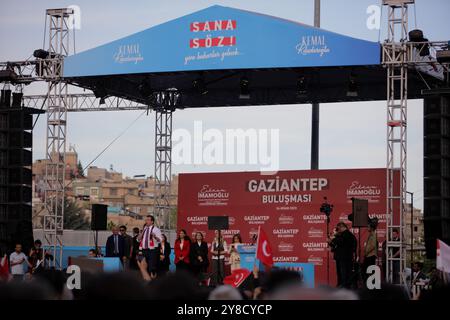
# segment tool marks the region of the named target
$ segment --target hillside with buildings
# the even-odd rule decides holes
[[[89,225],[91,217],[91,204],[108,204],[108,227],[116,225],[126,225],[129,229],[135,227],[142,227],[145,215],[153,214],[155,179],[151,176],[142,176],[128,177],[110,167],[109,169],[90,166],[84,173],[77,154],[73,147],[66,155],[67,166],[65,171],[67,196],[66,203],[67,214],[81,216],[72,220],[85,220],[79,223],[84,230]],[[33,164],[33,228],[41,228],[43,216],[46,212],[44,204],[44,194],[45,186],[44,179],[46,163],[49,160],[36,160]],[[174,228],[176,224],[176,211],[178,188],[178,178],[175,174],[172,178],[171,198],[170,202],[174,209],[173,213],[169,219],[169,227]],[[68,226],[68,229],[73,229],[73,226]]]

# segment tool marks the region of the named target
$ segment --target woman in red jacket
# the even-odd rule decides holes
[[[190,254],[190,248],[191,242],[184,229],[179,231],[179,234],[175,242],[174,248],[175,254],[175,260],[174,260],[176,267],[177,271],[181,270],[190,271],[190,262],[189,258]]]

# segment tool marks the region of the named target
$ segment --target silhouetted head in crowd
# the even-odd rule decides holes
[[[371,290],[366,288],[359,290],[359,296],[361,300],[409,300],[408,295],[404,288],[399,286],[386,283],[381,283],[381,289],[373,289]]]
[[[38,269],[34,274],[33,281],[37,281],[41,283],[45,283],[50,286],[52,290],[55,294],[57,299],[63,299],[67,297],[66,292],[68,290],[66,286],[66,282],[67,278],[65,273],[63,271],[52,269]]]
[[[124,299],[129,299],[133,300],[146,299],[148,298],[148,291],[141,277],[136,274],[116,273],[103,273],[105,274],[96,275],[92,277],[81,294],[77,295],[77,298],[82,299],[94,300],[101,299],[113,300]]]
[[[223,285],[215,288],[209,295],[209,300],[243,300],[242,295],[239,291],[239,290],[231,286],[227,285]]]
[[[182,271],[178,271],[178,272],[164,276],[165,277],[156,278],[156,280],[150,282],[148,286],[150,299],[161,300],[171,300],[175,299],[184,300],[196,300],[200,299],[200,293],[199,288],[197,284],[197,280],[190,274]]]
[[[2,283],[0,281],[0,301],[7,300],[46,300],[57,299],[56,293],[52,290],[51,286],[44,282],[38,281],[22,281],[16,282],[12,281],[14,282]]]
[[[139,228],[135,227],[133,229],[133,233],[134,235],[138,235],[140,231]]]
[[[272,269],[266,276],[263,282],[263,287],[265,292],[269,293],[273,292],[279,288],[283,286],[290,285],[301,285],[303,280],[301,275],[299,272],[283,269]]]
[[[358,295],[352,291],[347,289],[340,289],[327,287],[309,288],[303,286],[293,285],[286,285],[279,288],[269,295],[268,299],[275,300],[358,300]]]
[[[439,285],[434,287],[430,290],[422,290],[419,296],[419,300],[431,301],[438,300],[446,301],[450,301],[450,285],[443,286],[439,286]]]

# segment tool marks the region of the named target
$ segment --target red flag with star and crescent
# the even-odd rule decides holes
[[[259,259],[260,262],[266,266],[271,267],[274,265],[272,251],[267,235],[266,234],[260,226],[258,230],[258,235],[256,253],[256,259]]]
[[[251,272],[250,270],[242,268],[233,271],[231,275],[228,276],[223,279],[223,283],[226,284],[230,285],[234,287],[238,287],[242,284],[243,284],[246,279],[250,276]]]

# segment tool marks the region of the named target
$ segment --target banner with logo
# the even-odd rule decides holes
[[[331,217],[330,233],[339,220],[350,224],[348,217],[352,208],[351,197],[367,199],[369,203],[369,216],[379,218],[378,236],[380,253],[385,236],[386,212],[386,169],[346,169],[344,170],[325,170],[281,171],[274,175],[263,175],[259,172],[212,173],[180,174],[179,179],[178,208],[178,227],[183,228],[193,235],[197,232],[202,232],[209,243],[213,240],[214,235],[207,227],[207,217],[217,215],[229,215],[229,229],[222,232],[226,241],[230,243],[234,234],[240,234],[244,243],[254,243],[254,237],[258,231],[258,227],[262,226],[268,235],[273,252],[274,262],[311,263],[315,265],[316,284],[327,284],[327,264],[328,252],[326,228],[326,216],[319,211],[325,196],[334,207]],[[366,228],[361,228],[361,236],[358,229],[351,230],[360,241],[362,248],[367,237]],[[330,281],[332,285],[336,283],[334,259],[330,252]]]
[[[380,65],[380,43],[357,39],[292,21],[258,13],[216,5],[147,29],[123,38],[65,58],[64,65],[64,77],[73,77],[144,73],[254,68],[277,68],[370,65]]]

